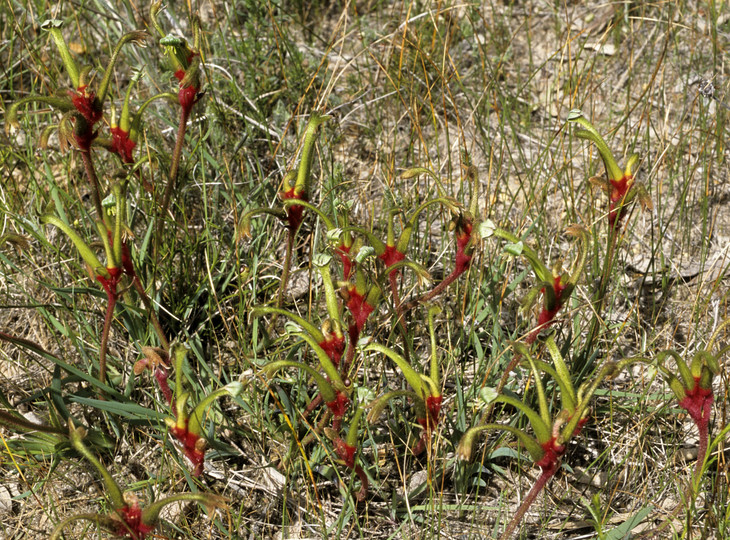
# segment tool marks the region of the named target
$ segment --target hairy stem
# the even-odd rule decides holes
[[[109,336],[115,307],[117,300],[116,294],[108,294],[108,302],[105,317],[100,346],[99,367],[99,379],[102,384],[106,384],[106,357],[107,353]]]
[[[168,179],[160,209],[155,241],[155,254],[157,253],[161,238],[164,222],[176,184],[187,125],[190,114],[189,110],[181,107],[181,112],[175,146],[173,152],[170,171]]]
[[[331,410],[327,409],[327,410],[313,431],[307,434],[301,441],[301,446],[305,447],[311,443],[315,438],[317,436],[321,434],[326,424],[330,419],[333,415]]]
[[[100,188],[90,151],[88,150],[80,150],[86,175],[91,188],[92,197],[97,215],[97,219],[104,219],[104,214],[101,202]]]
[[[404,356],[407,362],[410,363],[410,349],[408,341],[408,335],[403,318],[404,308],[401,302],[398,292],[398,271],[391,271],[388,275],[389,282],[396,315],[397,325],[401,333],[403,340],[403,346]]]
[[[168,352],[170,347],[169,342],[164,332],[153,308],[151,301],[144,288],[138,276],[136,274],[133,279],[133,286],[141,298],[146,310],[147,311],[154,329],[163,348]]]
[[[345,378],[347,375],[354,359],[356,346],[359,339],[360,333],[355,323],[351,323],[348,328],[348,343],[344,360],[340,366],[340,372]]]
[[[451,273],[430,291],[415,299],[410,301],[403,305],[402,311],[407,311],[417,306],[418,304],[427,302],[438,296],[464,272],[454,269]]]
[[[706,421],[702,423],[696,423],[699,431],[699,438],[698,451],[693,480],[691,487],[692,499],[698,490],[702,473],[703,466],[708,447],[709,423],[710,422]]]
[[[292,260],[293,249],[295,240],[296,230],[289,228],[287,230],[287,239],[285,259],[277,298],[277,308],[282,308],[285,293],[288,283]],[[276,318],[276,313],[271,321],[275,322]]]
[[[368,491],[369,486],[369,482],[366,474],[360,465],[355,465],[354,470],[355,473],[358,477],[361,483],[361,487],[356,496],[356,500],[360,503],[366,499]]]
[[[525,514],[549,480],[554,474],[558,467],[552,467],[543,470],[541,474],[525,498],[502,535],[500,536],[500,540],[508,540],[514,532],[516,528],[522,520]]]

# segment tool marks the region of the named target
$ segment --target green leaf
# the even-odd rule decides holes
[[[166,415],[134,403],[124,403],[116,401],[79,397],[81,396],[69,396],[67,399],[71,402],[77,403],[100,410],[108,412],[130,420],[163,421]]]
[[[604,539],[607,540],[622,540],[630,537],[631,530],[638,526],[646,517],[654,511],[654,506],[649,505],[642,508],[623,523],[617,527],[606,532]]]

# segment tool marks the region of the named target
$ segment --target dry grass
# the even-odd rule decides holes
[[[103,457],[113,473],[147,499],[196,487],[229,497],[231,507],[211,521],[197,506],[167,519],[163,535],[178,538],[488,538],[498,534],[538,475],[514,440],[490,436],[474,465],[458,465],[453,454],[461,434],[480,419],[479,390],[494,386],[511,354],[509,342],[529,332],[531,321],[518,311],[520,298],[535,281],[520,260],[507,257],[496,240],[484,240],[470,272],[441,300],[445,310],[438,322],[444,377],[444,420],[428,457],[415,458],[407,450],[418,436],[407,402],[363,432],[363,462],[373,480],[369,500],[358,507],[347,496],[350,479],[323,438],[302,455],[295,444],[308,430],[302,412],[313,391],[293,376],[267,389],[257,370],[265,360],[304,354],[291,341],[256,351],[264,325],[248,318],[251,308],[274,298],[281,270],[284,232],[273,219],[256,221],[251,241],[236,245],[233,228],[247,207],[274,204],[282,172],[294,164],[307,114],[317,108],[332,114],[318,146],[315,168],[320,184],[313,200],[327,208],[349,202],[351,220],[384,236],[386,210],[394,204],[411,208],[434,193],[433,181],[400,179],[403,169],[426,165],[444,179],[448,194],[467,204],[466,159],[479,170],[481,215],[526,238],[547,261],[572,262],[571,242],[561,234],[571,222],[587,226],[596,238],[594,262],[560,319],[556,339],[578,356],[591,319],[591,300],[606,239],[604,195],[589,186],[588,178],[604,171],[595,148],[570,136],[565,120],[569,110],[580,107],[604,135],[621,165],[632,151],[641,155],[639,178],[650,190],[655,210],[630,214],[602,314],[600,339],[593,345],[597,363],[672,348],[689,357],[727,315],[730,226],[726,111],[719,101],[700,96],[698,78],[713,79],[717,99],[724,100],[729,7],[715,2],[528,2],[368,2],[306,6],[301,3],[194,2],[206,28],[206,98],[191,126],[181,189],[174,211],[179,226],[166,239],[164,257],[145,268],[167,329],[193,345],[193,380],[203,392],[219,381],[250,380],[246,396],[223,404],[206,473],[198,483],[185,476],[185,463],[153,421],[129,424],[71,399],[92,393],[83,382],[63,380],[63,396],[76,415],[114,435],[116,445]],[[682,500],[694,466],[695,429],[655,370],[637,367],[603,388],[593,407],[594,420],[568,450],[563,466],[523,522],[522,538],[596,538],[588,506],[596,495],[604,532],[619,526],[646,505],[654,508],[635,533],[658,526]],[[67,242],[39,224],[37,214],[48,205],[63,209],[84,228],[87,203],[79,165],[68,153],[34,148],[48,114],[34,114],[25,120],[23,134],[0,135],[2,234],[13,231],[31,237],[30,250],[0,246],[0,330],[29,339],[87,371],[98,351],[104,306]],[[46,538],[62,516],[106,507],[94,475],[82,462],[23,456],[6,448],[0,454],[0,478],[16,500],[2,519],[7,538]],[[0,10],[4,22],[0,59],[7,75],[0,88],[4,108],[25,94],[67,84],[50,45],[30,20],[56,7],[38,0],[28,12],[9,0]],[[0,342],[0,395],[20,410],[47,420],[54,363]],[[677,537],[720,538],[727,534],[728,483],[724,441],[719,441],[695,508],[675,521]],[[310,254],[324,249],[321,230],[306,222],[296,247],[290,308],[319,321],[323,312],[321,285],[310,264]],[[76,21],[85,35],[86,61],[107,53],[105,43],[121,31],[106,2],[86,2],[80,7],[61,6],[59,15]],[[442,213],[433,211],[422,218],[410,255],[436,275],[451,267],[453,250]],[[142,345],[154,340],[149,330],[118,314],[109,351],[122,389]],[[148,66],[140,97],[169,87],[151,48],[128,54],[118,71],[121,82],[137,64]],[[358,362],[357,382],[376,394],[401,383],[391,367],[364,356]],[[160,107],[147,122],[146,143],[150,156],[170,151],[175,116]],[[152,196],[136,185],[133,229],[138,250],[154,212]],[[713,435],[727,426],[727,374],[716,379]],[[386,309],[368,332],[381,342],[401,343]],[[408,328],[416,351],[428,353],[425,315],[414,312]],[[165,413],[150,379],[133,390],[138,404]],[[166,165],[151,158],[141,165],[146,179],[160,182]],[[170,6],[170,24],[188,30],[182,7]],[[129,21],[134,3],[113,3],[119,18]],[[519,374],[507,388],[520,394],[529,382]],[[299,456],[280,471],[275,468],[290,451]],[[102,155],[99,168],[115,169],[112,160]]]

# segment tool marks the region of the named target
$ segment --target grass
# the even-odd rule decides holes
[[[165,535],[183,538],[315,537],[328,538],[490,538],[500,534],[539,473],[515,439],[493,434],[479,444],[474,463],[459,462],[453,457],[462,434],[480,422],[513,351],[512,342],[530,334],[536,313],[520,311],[520,302],[536,280],[522,259],[505,254],[503,241],[482,240],[470,269],[437,300],[443,310],[436,320],[443,397],[442,420],[425,455],[410,453],[420,436],[412,400],[393,401],[378,422],[361,424],[359,461],[370,478],[370,494],[363,505],[350,496],[360,487],[323,433],[306,449],[301,443],[323,414],[307,417],[303,411],[319,391],[304,374],[282,369],[269,385],[260,370],[268,361],[312,359],[308,346],[289,336],[278,340],[286,322],[249,316],[254,307],[277,302],[287,230],[271,215],[253,220],[250,238],[237,242],[236,227],[246,210],[276,206],[283,172],[296,167],[307,120],[314,109],[331,115],[316,144],[311,202],[330,212],[347,207],[350,221],[385,239],[388,210],[398,204],[407,214],[438,191],[432,177],[400,178],[408,167],[427,167],[438,175],[448,194],[467,206],[471,196],[467,165],[476,167],[480,188],[478,221],[489,219],[533,246],[545,262],[571,264],[576,252],[564,231],[572,222],[584,225],[595,240],[586,272],[551,331],[576,376],[587,378],[604,362],[673,348],[689,359],[727,315],[727,179],[726,110],[714,100],[699,95],[698,76],[714,79],[716,99],[725,100],[723,36],[728,32],[728,7],[721,3],[362,2],[358,3],[242,2],[190,2],[202,20],[205,97],[196,106],[187,131],[176,192],[159,239],[156,222],[177,128],[178,110],[162,103],[150,107],[135,157],[141,161],[129,184],[128,211],[135,264],[167,335],[190,346],[185,377],[195,402],[228,382],[243,381],[247,389],[212,409],[204,434],[209,441],[205,473],[196,480],[159,421],[170,412],[149,375],[135,378],[130,373],[144,346],[160,344],[136,294],[123,295],[113,321],[107,361],[114,398],[99,402],[98,361],[106,298],[64,236],[39,220],[49,210],[67,220],[89,243],[98,238],[80,156],[51,137],[48,148],[38,148],[41,131],[59,115],[32,105],[21,118],[21,130],[0,135],[0,237],[11,232],[27,238],[29,245],[0,244],[0,331],[32,341],[46,352],[28,350],[27,344],[0,342],[0,397],[4,410],[31,413],[45,424],[67,414],[105,436],[94,449],[108,468],[145,501],[185,491],[207,491],[229,498],[229,508],[208,518],[199,506],[178,508],[163,516]],[[695,463],[681,456],[696,446],[696,432],[656,370],[634,367],[597,392],[591,421],[569,447],[560,469],[518,530],[521,538],[613,538],[661,526],[677,506],[681,509],[659,537],[722,538],[728,528],[725,444],[727,376],[717,377],[710,440],[721,435],[709,456],[697,501],[681,506]],[[51,15],[60,20],[79,62],[102,66],[120,35],[145,24],[147,6],[126,0],[69,4],[6,0],[0,8],[1,111],[25,96],[68,86],[62,63],[37,23]],[[12,510],[2,518],[9,538],[47,538],[56,523],[73,513],[110,510],[92,471],[85,464],[31,448],[28,437],[2,428],[0,478],[13,497]],[[565,117],[578,107],[603,135],[621,165],[633,151],[641,156],[638,178],[650,190],[654,211],[629,213],[612,266],[594,340],[587,340],[607,248],[606,197],[587,180],[605,173],[595,147],[572,136]],[[308,213],[294,245],[291,279],[283,306],[319,326],[327,318],[324,287],[310,256],[328,250],[323,227]],[[433,205],[420,217],[407,255],[437,278],[451,271],[455,249],[447,210]],[[118,107],[133,70],[145,68],[133,100],[177,89],[158,47],[124,48],[111,88]],[[408,385],[383,355],[358,353],[351,376],[365,400]],[[406,321],[406,336],[419,371],[427,372],[429,340],[426,309],[415,308]],[[386,300],[362,334],[401,352],[404,340]],[[505,391],[537,407],[534,380],[521,368],[509,379]],[[161,20],[166,29],[192,36],[188,6],[170,4]],[[99,150],[94,155],[104,183],[120,168],[115,158]],[[409,300],[425,290],[406,269],[399,296]],[[524,417],[509,408],[496,411],[499,421],[526,428]],[[551,402],[558,403],[553,382],[544,380]],[[106,537],[89,527],[87,537]],[[84,537],[80,527],[67,537]]]

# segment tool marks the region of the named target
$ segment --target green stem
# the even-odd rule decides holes
[[[185,493],[173,495],[149,504],[142,512],[141,521],[146,525],[151,527],[156,525],[159,519],[159,515],[163,507],[175,502],[181,501],[190,502],[197,502],[205,506],[208,510],[213,507],[220,506],[224,506],[224,498],[208,493],[197,492],[195,493]]]
[[[96,256],[89,246],[83,240],[77,233],[56,216],[47,214],[41,217],[41,221],[46,224],[50,224],[55,226],[61,230],[72,242],[79,252],[82,258],[89,266],[95,275],[109,278],[110,276],[106,268]]]
[[[242,388],[242,384],[238,382],[233,382],[215,391],[208,395],[195,406],[188,419],[188,428],[189,432],[200,436],[202,433],[202,427],[203,415],[206,409],[216,400],[227,395],[234,396],[238,395]]]
[[[115,525],[119,523],[108,516],[94,513],[85,513],[81,514],[76,514],[65,518],[57,524],[49,538],[52,540],[61,540],[64,528],[74,521],[87,521],[104,528],[110,531],[114,530]]]
[[[80,82],[80,72],[73,58],[60,29],[62,25],[61,21],[55,20],[46,20],[41,24],[41,28],[48,30],[57,47],[59,53],[61,57],[74,89],[78,89]]]
[[[311,323],[300,316],[294,313],[279,308],[265,307],[266,306],[254,308],[250,313],[251,318],[271,314],[275,316],[281,315],[290,319],[308,333],[318,342],[324,341],[324,334]]]
[[[330,117],[314,112],[311,116],[306,129],[305,134],[300,165],[298,170],[297,179],[295,185],[295,194],[300,195],[307,195],[309,191],[309,179],[312,161],[314,144],[315,143],[319,126]]]
[[[97,97],[101,103],[103,103],[109,88],[113,72],[114,66],[124,45],[129,42],[143,43],[146,35],[146,33],[139,31],[134,31],[123,35],[115,47],[113,51],[107,67],[104,73],[102,81],[99,86]]]

